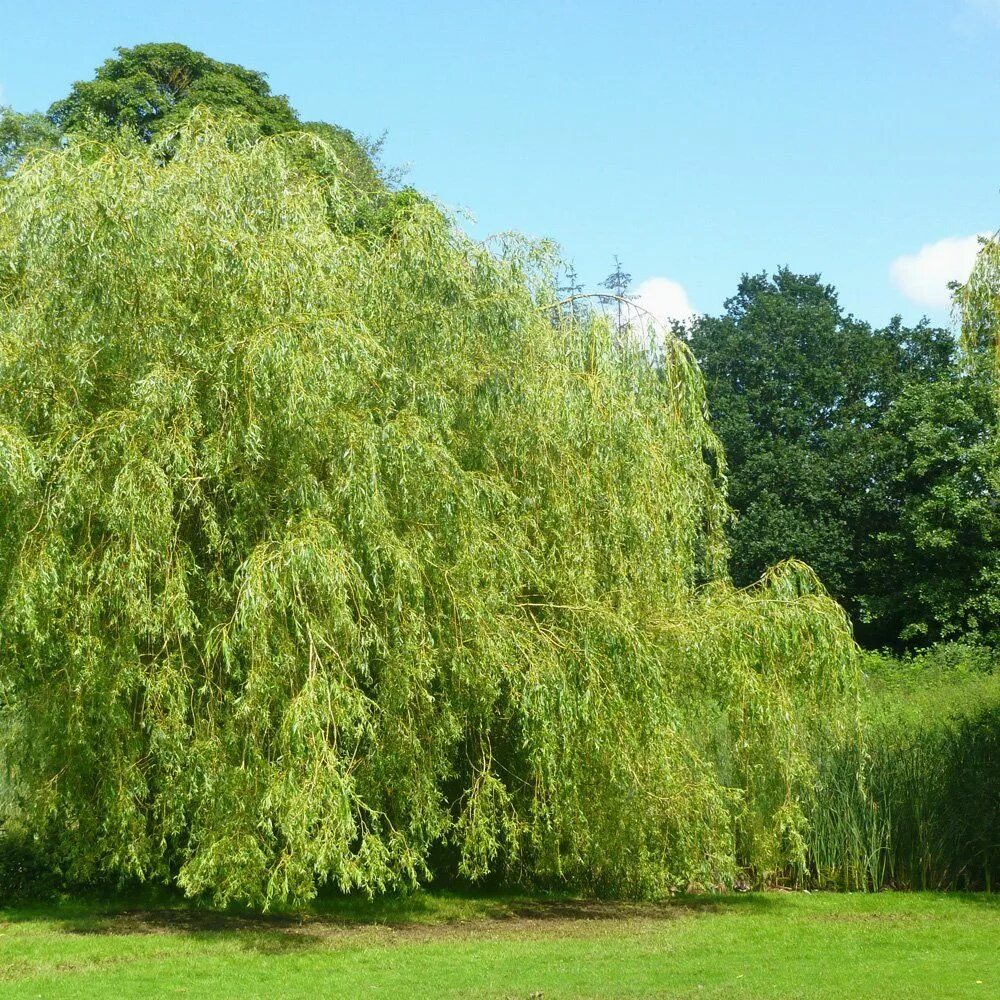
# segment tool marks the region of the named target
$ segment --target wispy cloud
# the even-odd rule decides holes
[[[979,248],[978,234],[968,236],[950,237],[926,244],[914,253],[897,257],[890,265],[890,276],[893,284],[905,296],[919,305],[935,309],[948,309],[951,303],[951,294],[947,284],[952,281],[964,281],[971,271]]]

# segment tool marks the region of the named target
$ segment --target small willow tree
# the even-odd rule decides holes
[[[197,115],[166,150],[122,138],[31,156],[0,189],[0,697],[5,829],[30,831],[72,877],[162,879],[195,894],[260,903],[310,897],[323,882],[370,892],[444,876],[566,883],[609,893],[652,893],[800,863],[806,852],[803,806],[813,791],[810,734],[854,692],[853,644],[844,616],[801,565],[781,566],[754,588],[736,592],[724,577],[722,458],[706,420],[702,380],[684,345],[671,339],[658,367],[601,322],[552,321],[546,254],[515,242],[491,251],[467,240],[432,205],[407,197],[376,227],[357,230],[358,194],[296,167],[325,153],[313,137],[254,137]]]

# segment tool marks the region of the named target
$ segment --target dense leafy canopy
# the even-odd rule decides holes
[[[5,827],[29,830],[70,874],[175,880],[190,893],[263,901],[309,896],[324,881],[367,890],[448,874],[568,881],[618,892],[649,892],[803,864],[809,848],[803,812],[816,787],[810,735],[850,702],[856,671],[847,620],[801,564],[783,565],[745,592],[728,584],[718,444],[706,422],[703,382],[684,344],[669,340],[659,369],[599,319],[552,321],[545,249],[511,243],[490,251],[469,241],[420,198],[385,203],[378,229],[355,227],[363,192],[300,169],[301,155],[334,155],[311,135],[260,136],[260,129],[216,124],[199,111],[164,148],[121,134],[30,157],[0,189],[0,699]]]
[[[923,645],[945,638],[962,637],[995,645],[1000,641],[1000,486],[995,387],[980,358],[967,367],[956,365],[950,377],[908,385],[879,427],[880,478],[873,491],[875,504],[881,511],[881,526],[868,547],[865,589],[861,597],[870,618],[887,624],[904,642]]]
[[[295,151],[300,162],[315,170],[325,171],[328,179],[336,176],[371,193],[383,187],[374,159],[378,145],[358,138],[345,128],[324,122],[302,122],[285,97],[272,93],[264,75],[236,64],[223,63],[178,43],[150,43],[120,49],[97,70],[93,79],[75,83],[68,96],[52,104],[47,115],[6,113],[0,115],[0,173],[19,162],[31,149],[52,147],[63,134],[112,132],[127,128],[145,142],[162,141],[162,149],[195,108],[205,108],[219,114],[240,115],[266,136],[301,130],[322,138],[327,155],[318,157],[308,145]]]
[[[738,517],[730,528],[732,574],[737,583],[748,583],[770,564],[793,556],[807,561],[851,612],[861,639],[874,645],[922,642],[959,631],[994,629],[994,615],[985,611],[1000,598],[993,573],[992,518],[978,519],[992,510],[996,490],[982,465],[995,437],[996,417],[973,378],[965,376],[951,333],[923,324],[908,328],[896,320],[880,330],[844,314],[831,287],[784,268],[772,276],[745,276],[721,317],[700,317],[693,325],[689,342],[705,375],[713,423],[726,449],[730,501]],[[954,403],[952,436],[934,434],[928,423]],[[948,497],[964,507],[961,512],[943,501]]]
[[[49,111],[49,118],[66,133],[84,129],[95,116],[114,128],[127,127],[134,130],[146,142],[169,133],[183,123],[194,108],[201,106],[217,111],[239,110],[257,124],[263,134],[274,135],[295,128],[299,120],[285,97],[272,94],[264,75],[235,64],[222,63],[180,44],[153,43],[117,49],[117,56],[105,61],[92,80],[76,82],[67,97],[54,103]]]

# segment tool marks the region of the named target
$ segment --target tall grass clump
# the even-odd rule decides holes
[[[546,249],[511,241],[488,249],[462,236],[434,206],[407,194],[368,212],[323,145],[306,135],[263,138],[197,114],[179,134],[151,147],[122,135],[29,157],[0,188],[0,746],[3,764],[2,836],[29,838],[69,880],[136,879],[176,884],[189,894],[259,903],[308,898],[324,883],[369,893],[446,877],[566,884],[618,894],[652,893],[805,863],[806,810],[817,783],[810,752],[816,727],[856,697],[855,653],[846,619],[805,567],[788,563],[745,592],[725,579],[723,460],[706,420],[702,380],[685,346],[669,339],[657,366],[598,319],[552,321]]]
[[[867,691],[862,700],[862,740],[821,742],[818,757],[820,788],[810,817],[812,862],[818,883],[852,889],[892,887],[915,889],[992,889],[1000,861],[1000,675],[992,671],[993,654],[985,650],[949,644],[903,661],[874,654],[866,655]]]

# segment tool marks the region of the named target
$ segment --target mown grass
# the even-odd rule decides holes
[[[299,915],[252,916],[198,910],[184,905],[127,906],[80,902],[0,908],[0,994],[6,997],[97,997],[120,996],[253,997],[380,996],[433,997],[661,997],[822,998],[989,997],[1000,989],[996,958],[1000,910],[995,896],[955,894],[763,894],[685,898],[658,905],[607,904],[572,900],[420,894],[401,899],[324,904]]]

